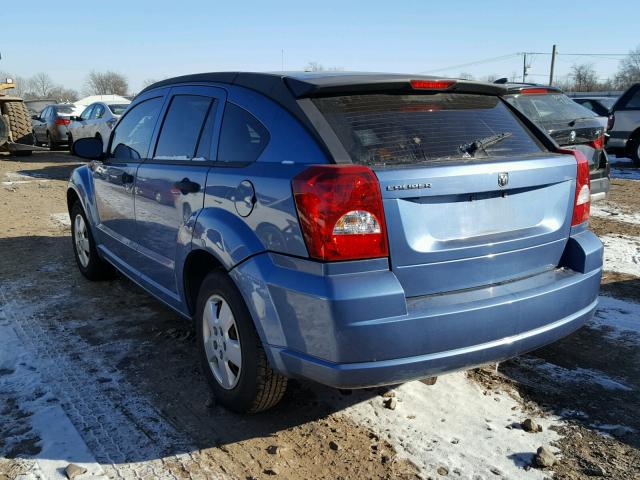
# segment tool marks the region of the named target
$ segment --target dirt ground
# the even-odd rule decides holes
[[[105,478],[445,478],[587,478],[640,479],[640,339],[634,334],[614,335],[606,325],[593,324],[552,345],[501,365],[476,369],[468,375],[480,396],[502,391],[518,402],[518,409],[537,417],[554,419],[558,462],[547,472],[522,464],[518,476],[510,476],[493,467],[490,473],[474,475],[448,467],[421,468],[411,459],[412,446],[371,423],[343,413],[363,403],[383,404],[387,389],[340,392],[302,381],[293,381],[282,403],[268,413],[241,417],[216,406],[199,370],[192,327],[123,277],[106,283],[89,283],[79,274],[73,259],[65,200],[66,181],[79,160],[63,152],[37,154],[30,158],[0,157],[0,332],[10,332],[26,354],[12,366],[4,367],[0,357],[0,381],[11,378],[0,391],[0,478],[50,478],[34,470],[31,460],[51,447],[35,420],[41,407],[56,404],[78,440],[88,450],[87,459],[97,461]],[[633,306],[640,302],[640,269],[637,276],[608,270],[603,277],[603,292],[613,301]],[[614,179],[607,205],[628,216],[640,214],[639,181]],[[640,238],[640,224],[596,215],[590,223],[597,234]],[[605,304],[597,315],[624,314],[618,304]],[[376,416],[397,413],[383,408],[373,410]],[[20,383],[34,374],[42,381]],[[434,410],[432,415],[442,415],[443,425],[452,419]],[[406,419],[420,413],[403,410]],[[470,438],[468,455],[475,448]]]

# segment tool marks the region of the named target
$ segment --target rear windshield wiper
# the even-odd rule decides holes
[[[594,119],[594,116],[589,116],[591,117],[580,117],[572,120],[568,122],[568,126],[569,126],[573,127],[577,122],[586,120],[590,120]]]
[[[494,145],[512,136],[512,132],[503,132],[476,140],[470,143],[459,145],[458,150],[466,155],[474,157],[478,150],[483,150],[487,155],[486,148]]]

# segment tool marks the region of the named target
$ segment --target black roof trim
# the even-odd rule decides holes
[[[546,85],[531,83],[525,83],[509,82],[504,84],[509,94],[518,93],[523,90],[533,88],[543,88],[548,90],[554,93],[565,93],[559,88],[554,86]]]
[[[402,74],[335,72],[307,72],[263,73],[241,72],[215,72],[186,75],[157,82],[144,89],[141,93],[157,88],[186,83],[222,83],[241,86],[255,90],[282,103],[283,97],[292,95],[296,98],[304,98],[329,95],[394,91],[399,92],[421,92],[411,88],[410,80],[442,80],[442,77]],[[497,95],[506,93],[504,86],[495,84],[453,79],[456,83],[446,91],[454,92],[475,93]]]

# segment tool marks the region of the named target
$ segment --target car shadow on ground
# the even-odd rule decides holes
[[[196,342],[191,323],[183,319],[121,275],[112,281],[90,282],[80,275],[74,261],[70,237],[34,237],[0,238],[0,266],[4,274],[0,283],[4,296],[10,300],[16,317],[32,330],[44,332],[42,342],[29,347],[58,365],[64,375],[72,375],[73,385],[58,381],[51,398],[60,398],[64,410],[77,408],[64,402],[75,401],[93,411],[94,420],[89,419],[79,432],[84,436],[99,430],[120,429],[114,420],[120,417],[131,424],[129,428],[138,429],[167,455],[188,453],[192,447],[199,449],[227,446],[248,440],[263,438],[277,443],[279,438],[298,428],[309,428],[309,435],[315,435],[313,423],[358,402],[367,401],[389,389],[381,388],[352,391],[340,391],[302,380],[292,380],[284,398],[275,408],[259,414],[238,415],[216,405],[199,365]],[[155,459],[157,450],[135,445],[119,446],[126,454],[122,461],[136,462]],[[185,442],[165,437],[164,430],[175,432]],[[33,453],[16,451],[14,455]],[[5,412],[0,407],[0,419]]]

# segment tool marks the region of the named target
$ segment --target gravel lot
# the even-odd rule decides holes
[[[79,160],[63,152],[36,154],[30,158],[0,157],[0,479],[66,478],[64,470],[71,462],[88,471],[77,478],[463,478],[573,479],[599,477],[622,479],[640,479],[640,190],[640,181],[624,159],[617,160],[611,194],[606,201],[594,206],[591,225],[607,246],[600,310],[592,323],[560,342],[509,362],[441,377],[433,387],[416,381],[395,388],[358,391],[339,391],[296,380],[280,405],[268,413],[241,417],[216,406],[199,371],[191,326],[125,279],[92,284],[79,275],[73,259],[65,201],[66,179]],[[534,454],[541,445],[554,454],[557,463],[544,469],[534,465]],[[521,424],[531,418],[543,431],[526,432]]]

